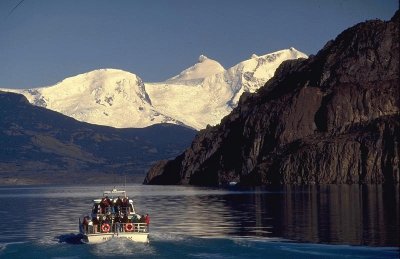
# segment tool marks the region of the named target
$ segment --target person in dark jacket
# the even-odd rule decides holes
[[[120,209],[122,205],[122,199],[119,197],[118,197],[114,204],[114,211],[117,215],[120,211]]]

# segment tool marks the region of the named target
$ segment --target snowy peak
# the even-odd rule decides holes
[[[53,110],[74,118],[78,120],[100,125],[105,125],[120,128],[134,127],[140,128],[159,123],[168,123],[183,124],[177,120],[164,115],[155,110],[147,93],[143,81],[135,74],[121,70],[113,69],[100,69],[65,79],[53,86],[23,90],[16,90],[12,91],[24,94],[31,103]]]
[[[209,58],[204,55],[200,55],[198,60],[199,62],[200,63],[208,59]]]
[[[23,90],[22,92],[28,99],[32,103],[36,105],[46,107],[64,113],[64,109],[71,109],[76,110],[93,108],[92,100],[99,106],[111,106],[121,104],[119,103],[129,101],[143,105],[150,105],[151,101],[147,94],[143,81],[136,75],[122,70],[112,69],[99,69],[75,76],[67,78],[53,86]]]
[[[283,61],[290,60],[290,59],[307,58],[307,55],[291,47],[291,48],[278,51],[260,56],[253,54],[250,59],[241,62],[227,70],[227,77],[230,82],[230,86],[234,95],[229,103],[232,107],[236,106],[239,99],[243,92],[254,92],[268,81],[274,75],[275,71]]]
[[[278,51],[260,56],[256,54],[252,54],[251,58],[239,63],[235,66],[233,68],[243,67],[245,71],[246,70],[257,70],[261,71],[269,68],[273,68],[277,67],[284,61],[290,59],[307,58],[307,55],[291,47],[291,48]]]
[[[236,106],[240,96],[245,92],[253,92],[263,86],[274,75],[275,71],[282,62],[289,59],[306,58],[307,56],[293,48],[291,48],[264,55],[253,54],[250,59],[241,62],[226,70],[220,63],[201,54],[196,63],[183,71],[178,75],[164,82],[150,83],[145,83],[136,75],[126,71],[115,69],[99,69],[65,79],[53,86],[23,90],[9,89],[3,90],[24,94],[32,104],[45,107],[84,122],[121,128],[133,127],[140,128],[159,123],[165,123],[184,124],[196,129],[205,128],[208,124],[215,125]]]
[[[255,59],[258,58],[258,55],[254,54],[252,54],[251,59]]]
[[[274,74],[277,67],[284,61],[290,59],[295,59],[301,57],[308,57],[303,53],[299,52],[294,49],[287,49],[260,56],[254,54],[251,59],[246,60],[226,70],[221,67],[212,70],[212,73],[203,73],[201,80],[183,80],[189,78],[197,78],[192,74],[200,70],[206,71],[204,65],[208,65],[208,62],[217,62],[207,58],[203,55],[199,57],[199,63],[184,71],[179,75],[165,82],[151,83],[146,83],[146,89],[151,97],[153,106],[158,110],[171,117],[177,118],[185,124],[197,129],[204,129],[208,124],[215,125],[236,106],[240,96],[245,92],[253,92],[263,86]]]
[[[103,105],[112,105],[112,99],[120,97],[129,100],[134,100],[138,102],[151,103],[149,98],[147,95],[143,81],[135,74],[121,70],[113,69],[99,69],[68,78],[51,87],[41,88],[43,95],[54,95],[60,98],[68,98],[81,97],[82,95],[89,96],[95,99],[98,104]]]
[[[218,62],[209,58],[204,55],[200,55],[198,59],[198,63],[181,72],[180,74],[171,78],[166,81],[168,82],[187,81],[194,80],[200,80],[212,75],[225,71],[224,67]]]

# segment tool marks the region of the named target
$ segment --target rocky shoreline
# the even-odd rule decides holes
[[[143,183],[148,184],[185,184],[214,186],[225,185],[233,181],[245,185],[292,184],[400,183],[399,162],[399,73],[399,10],[390,21],[373,20],[361,23],[344,31],[335,40],[328,42],[318,54],[309,58],[284,62],[277,70],[274,77],[255,94],[243,94],[237,107],[216,126],[207,128],[199,132],[192,143],[191,147],[173,160],[157,162],[149,171]]]

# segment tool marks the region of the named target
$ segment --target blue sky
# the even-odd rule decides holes
[[[329,40],[335,38],[342,30],[368,19],[390,19],[398,8],[397,0],[252,0],[247,1],[229,0],[125,0],[25,0],[12,12],[13,8],[22,0],[0,0],[0,87],[19,88],[27,88],[51,85],[67,77],[101,68],[116,68],[133,72],[147,82],[162,81],[175,75],[196,62],[199,55],[203,54],[218,61],[226,68],[248,58],[254,53],[260,55],[286,48],[293,47],[308,54],[315,54]]]

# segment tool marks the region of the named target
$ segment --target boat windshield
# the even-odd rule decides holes
[[[103,193],[103,197],[109,196],[111,197],[122,196],[126,197],[126,191],[124,190],[118,190],[114,188],[113,190],[109,191],[104,191]]]

